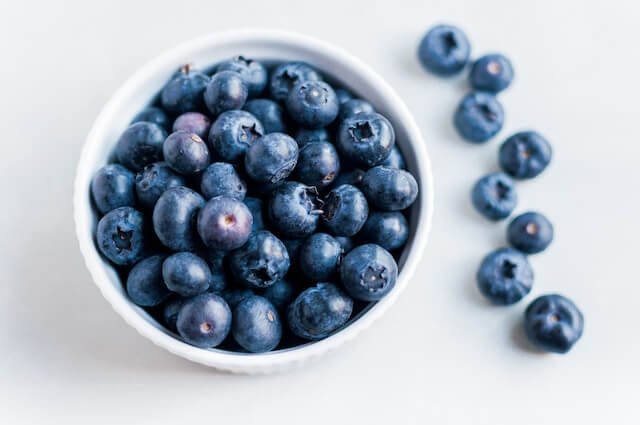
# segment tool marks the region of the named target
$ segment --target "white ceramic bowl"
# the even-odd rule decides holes
[[[364,63],[342,50],[324,42],[297,34],[272,30],[242,30],[213,34],[188,42],[156,58],[133,75],[112,97],[98,116],[86,140],[77,169],[74,196],[74,215],[79,245],[87,267],[103,295],[128,324],[157,345],[186,359],[227,371],[243,373],[266,373],[286,369],[334,349],[366,329],[392,305],[407,285],[424,251],[431,222],[433,207],[433,189],[430,162],[421,134],[409,110],[396,93],[383,79]],[[239,54],[257,59],[274,60],[301,60],[310,63],[324,74],[371,102],[378,111],[388,117],[394,126],[398,143],[406,159],[408,168],[417,179],[421,192],[411,211],[410,237],[399,263],[400,273],[395,287],[384,299],[366,309],[345,328],[324,340],[289,349],[260,354],[241,354],[212,349],[201,349],[182,342],[161,326],[142,309],[130,302],[114,269],[101,257],[94,243],[97,216],[91,205],[89,192],[90,182],[94,172],[106,163],[120,135],[135,115],[156,95],[176,69],[184,63],[191,63],[200,68],[207,68],[220,61]]]

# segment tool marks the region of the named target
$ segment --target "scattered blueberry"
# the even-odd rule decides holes
[[[161,108],[151,106],[144,109],[133,118],[131,124],[138,122],[150,122],[155,124],[166,130],[170,129],[169,128],[169,119],[167,115]]]
[[[221,71],[213,75],[204,92],[204,101],[209,111],[215,116],[227,111],[242,108],[246,101],[248,96],[248,86],[242,76],[236,72],[230,71]]]
[[[292,172],[296,165],[298,157],[298,147],[295,141],[289,136],[283,133],[270,133],[256,140],[248,149],[245,156],[245,169],[248,175],[254,180],[258,182],[271,183],[276,183],[285,179]]]
[[[167,135],[166,131],[161,127],[156,124],[148,122],[138,122],[131,125],[123,132],[118,141],[115,150],[115,154],[117,161],[133,171],[139,171],[148,164],[162,160],[162,148]]]
[[[353,309],[353,300],[334,284],[330,283],[318,283],[317,285],[309,288],[302,292],[289,307],[287,316],[289,325],[294,334],[302,338],[313,340],[323,339],[344,325],[351,316]]]
[[[185,178],[174,171],[164,162],[157,162],[145,166],[144,169],[138,172],[135,177],[135,186],[137,198],[141,205],[146,208],[152,209],[159,198],[165,191],[171,188],[186,185]]]
[[[364,241],[376,244],[389,251],[398,249],[404,246],[409,236],[409,228],[407,220],[401,212],[372,212],[369,216],[359,235]]]
[[[510,61],[504,56],[500,54],[489,54],[478,58],[473,64],[469,76],[469,80],[471,85],[475,90],[486,91],[493,93],[497,93],[507,88],[511,83],[514,77],[514,72]]]
[[[336,272],[342,257],[343,252],[341,244],[331,236],[325,233],[315,233],[307,238],[300,248],[299,257],[299,262],[300,270],[310,279],[315,282],[319,282],[328,281]]]
[[[243,199],[245,204],[249,209],[253,218],[252,232],[264,229],[265,227],[264,208],[262,199],[251,197],[247,197]]]
[[[203,348],[211,348],[217,346],[226,338],[230,331],[231,327],[231,311],[224,299],[217,295],[212,293],[204,293],[184,301],[177,316],[176,327],[179,334],[186,342],[192,345]]]
[[[270,94],[273,99],[280,102],[284,102],[287,98],[290,91],[296,83],[303,81],[317,81],[321,80],[320,75],[309,65],[303,62],[289,62],[278,65],[271,75],[270,84]]]
[[[163,145],[163,152],[165,160],[169,166],[177,172],[184,175],[193,175],[205,169],[208,165],[210,161],[210,155],[206,143],[198,135],[184,131],[178,131],[171,134],[165,141]]]
[[[197,218],[197,230],[201,239],[207,247],[212,249],[226,251],[232,250],[240,247],[246,242],[250,235],[253,222],[253,218],[249,209],[242,201],[226,196],[219,196],[209,200],[206,204],[200,211]]]
[[[402,169],[406,169],[406,164],[403,156],[400,150],[397,145],[395,145],[386,159],[380,163],[380,165],[392,168]]]
[[[246,244],[230,253],[229,258],[229,265],[234,278],[240,283],[250,288],[265,288],[273,284],[284,277],[290,266],[290,261],[288,253],[283,243],[270,232],[265,230],[252,233],[249,238]]]
[[[197,112],[187,112],[177,117],[173,124],[173,132],[182,131],[195,134],[202,139],[207,139],[211,125],[211,120],[204,114]]]
[[[316,142],[330,142],[328,132],[326,128],[310,129],[303,128],[299,128],[293,136],[299,147],[301,148],[309,143]]]
[[[317,189],[297,182],[286,182],[272,192],[268,205],[268,215],[270,224],[281,234],[287,238],[303,238],[313,233],[317,226],[319,217],[322,213],[322,203],[319,198]]]
[[[363,113],[346,118],[339,126],[337,138],[337,147],[341,154],[358,165],[368,168],[377,165],[388,157],[395,142],[395,134],[393,128],[388,120],[380,114],[375,113],[371,114]]]
[[[502,169],[508,174],[517,179],[529,179],[537,176],[544,171],[550,162],[552,157],[552,148],[546,139],[541,135],[534,131],[522,131],[514,134],[505,140],[500,148],[499,155],[499,162]]]
[[[240,56],[237,56],[221,63],[217,66],[217,72],[226,71],[233,71],[239,73],[246,82],[248,90],[248,97],[253,98],[261,95],[264,91],[268,81],[268,73],[266,67],[260,62]]]
[[[542,214],[535,212],[528,212],[518,216],[512,220],[507,229],[507,239],[512,246],[522,252],[528,254],[533,254],[538,253],[546,249],[553,240],[554,231],[551,222]]]
[[[347,118],[360,114],[365,113],[370,114],[375,113],[375,108],[368,102],[362,99],[356,99],[351,99],[341,104],[339,112],[338,119],[341,122]]]
[[[355,248],[345,256],[340,266],[340,274],[341,280],[346,290],[353,298],[364,301],[378,301],[388,293],[395,285],[397,279],[398,269],[396,262],[389,252],[377,245],[373,244],[365,244]]]
[[[525,332],[531,342],[540,349],[545,351],[563,354],[569,351],[582,335],[584,326],[583,314],[573,302],[564,296],[556,294],[550,294],[538,297],[528,306],[525,312]]]
[[[189,65],[185,65],[179,70],[163,89],[161,93],[161,101],[163,108],[172,114],[177,115],[193,111],[197,111],[203,109],[203,94],[210,80],[209,76],[195,70]]]
[[[261,122],[264,129],[264,134],[277,132],[284,133],[287,129],[284,112],[283,108],[275,101],[268,99],[255,99],[247,102],[244,106],[244,110],[245,110],[253,115]]]
[[[246,184],[240,177],[233,166],[227,163],[217,162],[208,166],[203,173],[201,177],[201,192],[207,200],[217,196],[227,196],[242,201],[246,194],[247,189]]]
[[[476,276],[477,284],[481,293],[493,303],[499,305],[510,305],[516,303],[529,293],[533,284],[534,276],[533,271],[525,255],[515,249],[509,248],[501,248],[492,252],[485,257],[482,262]]]
[[[319,189],[331,185],[340,170],[340,160],[337,152],[333,144],[326,142],[312,142],[304,145],[299,151],[299,155],[297,165],[294,172],[294,177],[299,181],[307,185],[316,187]]]
[[[359,189],[354,186],[348,185],[341,185],[330,191],[324,199],[323,214],[323,224],[333,235],[350,237],[359,232],[365,223],[369,213],[369,209],[367,201],[364,195]]]
[[[472,202],[477,211],[487,218],[496,221],[508,217],[515,208],[517,203],[517,196],[513,181],[510,177],[503,173],[492,173],[483,177],[476,182],[472,190]]]
[[[96,206],[99,211],[104,214],[116,208],[124,206],[134,207],[136,202],[134,178],[134,174],[124,166],[117,164],[108,164],[97,171],[91,182],[91,193]]]
[[[126,290],[129,297],[135,304],[145,307],[157,306],[170,296],[170,293],[163,281],[162,274],[162,264],[165,257],[160,255],[156,255],[144,259],[137,263],[129,272],[126,283]]]
[[[248,112],[244,111],[233,110],[221,113],[211,127],[208,138],[208,144],[212,151],[221,159],[225,161],[235,161],[239,159],[244,155],[246,151],[254,142],[265,134],[265,130],[260,122],[255,116]]]
[[[199,210],[204,206],[205,202],[203,198],[197,193],[187,187],[179,186],[181,187],[170,188],[162,194],[156,203],[153,212],[153,226],[158,239],[167,247],[176,251],[194,251],[199,245],[199,239],[196,230],[196,218]]]
[[[130,207],[121,207],[110,211],[102,217],[98,223],[96,234],[97,244],[102,254],[115,264],[120,265],[132,265],[142,259],[146,248],[146,226],[143,214],[136,210]]]
[[[504,121],[504,111],[502,106],[493,94],[486,92],[473,92],[468,94],[462,99],[455,112],[454,117],[454,125],[460,136],[466,140],[473,143],[482,143],[487,141],[497,134],[502,128]]]
[[[418,186],[416,180],[409,172],[395,168],[391,168],[383,166],[378,166],[368,170],[365,175],[362,181],[362,190],[370,203],[381,210],[388,211],[397,211],[406,209],[413,204],[417,197],[418,193]]]
[[[233,310],[232,331],[232,335],[236,342],[247,351],[254,353],[259,353],[273,350],[279,343],[282,336],[282,326],[278,312],[272,303],[263,297],[257,296],[251,296],[242,300]]]
[[[262,292],[262,296],[268,300],[280,311],[285,311],[288,306],[295,296],[297,294],[293,284],[287,280],[280,280],[268,287]]]
[[[292,119],[297,123],[303,127],[313,129],[325,127],[336,119],[339,109],[339,105],[337,97],[331,86],[323,81],[301,81],[291,88],[286,101],[287,109]]]
[[[209,287],[212,277],[211,271],[208,264],[200,257],[190,252],[180,252],[167,257],[162,266],[162,277],[166,287],[184,297],[191,297],[205,292]]]
[[[418,58],[425,69],[439,76],[445,77],[454,75],[462,71],[469,61],[470,51],[470,44],[464,32],[455,26],[442,24],[433,27],[426,34],[421,41],[418,50]]]

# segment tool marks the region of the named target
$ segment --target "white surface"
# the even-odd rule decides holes
[[[422,259],[433,214],[433,178],[424,140],[412,115],[397,93],[374,71],[355,57],[325,42],[295,33],[270,29],[266,30],[242,30],[221,32],[195,39],[179,46],[147,64],[115,92],[94,123],[81,154],[74,184],[74,217],[79,246],[92,277],[104,296],[118,313],[136,330],[159,346],[187,359],[225,371],[253,374],[274,373],[297,367],[336,349],[368,328],[392,306],[407,286]],[[99,253],[95,243],[96,214],[88,196],[92,179],[97,170],[105,165],[120,135],[127,127],[135,115],[158,93],[180,64],[191,63],[197,68],[205,68],[234,56],[239,52],[249,58],[269,60],[277,59],[304,61],[356,93],[366,93],[373,106],[393,123],[398,145],[406,157],[408,169],[412,171],[423,192],[412,206],[411,235],[399,260],[400,273],[393,289],[380,301],[355,317],[345,329],[323,340],[292,349],[274,351],[257,355],[242,355],[216,350],[204,350],[180,341],[130,301],[115,270]]]
[[[205,2],[0,2],[0,103],[2,146],[0,273],[0,420],[3,424],[220,423],[264,424],[389,423],[480,424],[639,423],[638,386],[640,353],[637,264],[639,229],[637,110],[640,26],[638,3],[631,2],[381,1],[324,3],[324,10],[293,1],[245,2]],[[100,296],[83,266],[73,236],[70,199],[74,166],[89,126],[108,97],[136,68],[167,48],[208,31],[262,23],[266,18],[271,25],[305,32],[342,46],[368,63],[392,84],[415,113],[433,160],[436,189],[436,208],[431,241],[418,274],[396,305],[374,327],[342,349],[301,370],[270,377],[241,377],[219,374],[164,352],[129,328]],[[531,126],[545,133],[556,148],[553,166],[539,179],[519,185],[520,210],[535,208],[548,214],[556,225],[557,239],[548,251],[531,259],[537,276],[533,295],[551,291],[566,293],[580,305],[586,316],[585,336],[567,357],[539,355],[526,350],[514,329],[526,303],[504,309],[487,306],[476,293],[473,276],[482,255],[503,243],[504,224],[488,224],[470,209],[467,190],[478,176],[495,168],[497,142],[513,130]],[[487,146],[468,146],[451,131],[451,113],[465,89],[462,80],[441,81],[422,72],[414,59],[414,48],[424,29],[438,20],[459,23],[472,38],[475,53],[500,49],[513,59],[518,79],[502,97],[508,118],[505,131]]]

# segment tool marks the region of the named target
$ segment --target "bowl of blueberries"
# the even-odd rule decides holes
[[[174,354],[211,367],[238,373],[266,373],[285,369],[321,355],[350,340],[380,317],[406,288],[426,246],[433,208],[432,173],[425,144],[410,111],[389,85],[364,63],[338,48],[306,36],[273,30],[243,30],[209,35],[177,47],[144,66],[115,93],[96,119],[83,148],[75,179],[74,212],[79,247],[94,281],[114,309],[143,336]]]

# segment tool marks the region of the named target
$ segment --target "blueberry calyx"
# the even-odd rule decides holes
[[[353,138],[357,141],[363,141],[368,139],[374,136],[374,131],[371,125],[367,120],[363,122],[357,122],[356,125],[349,128],[349,132]]]

